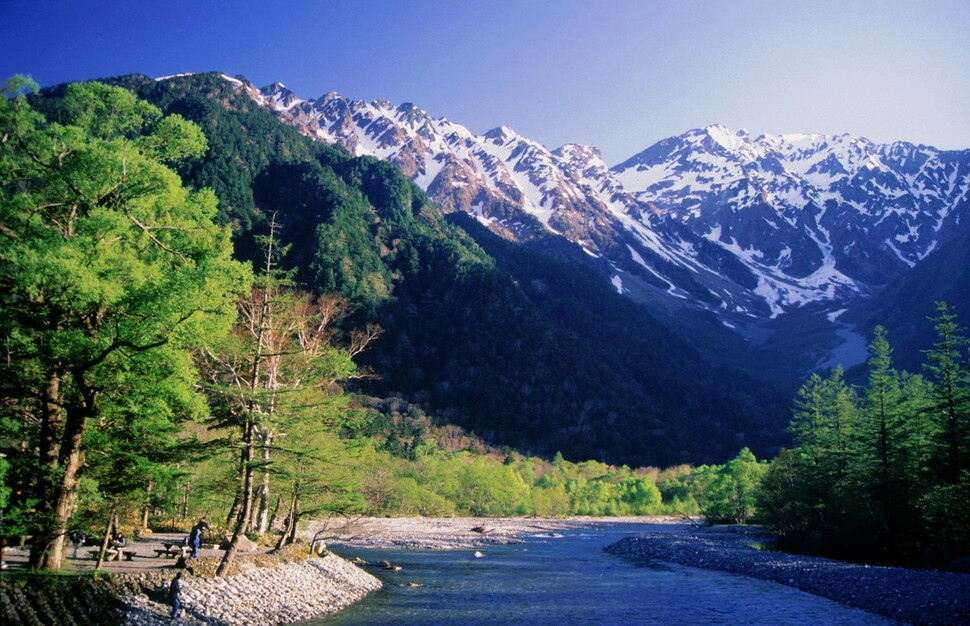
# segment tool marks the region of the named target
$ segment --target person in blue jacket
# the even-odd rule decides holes
[[[189,536],[189,545],[191,548],[191,557],[198,557],[198,552],[201,546],[201,538],[204,531],[208,529],[208,525],[204,520],[200,520],[192,529]]]

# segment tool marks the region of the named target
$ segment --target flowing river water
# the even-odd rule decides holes
[[[525,543],[490,546],[474,549],[439,551],[334,547],[334,551],[350,560],[358,556],[372,563],[384,559],[403,568],[400,572],[369,569],[384,581],[386,587],[337,615],[306,621],[305,625],[368,624],[720,624],[891,624],[886,618],[849,607],[786,586],[726,573],[658,563],[646,566],[602,552],[602,548],[631,533],[643,530],[656,531],[656,526],[640,528],[626,525],[598,530],[581,530],[527,537]]]

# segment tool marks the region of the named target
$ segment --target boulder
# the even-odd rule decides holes
[[[256,551],[259,545],[244,536],[242,536],[238,539],[237,546],[237,552],[249,552]],[[220,544],[220,549],[228,549],[231,542],[231,536],[225,534]]]
[[[237,551],[242,552],[250,552],[258,550],[258,544],[244,536],[239,538],[237,545]]]

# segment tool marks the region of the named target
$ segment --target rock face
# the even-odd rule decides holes
[[[237,542],[237,551],[242,553],[255,551],[259,548],[256,543],[244,536],[240,536]],[[221,545],[224,549],[228,547],[232,539],[227,535],[222,538]]]
[[[502,236],[527,242],[544,232],[558,234],[603,259],[617,291],[710,310],[727,323],[764,320],[813,304],[834,312],[873,292],[921,261],[936,248],[968,229],[970,222],[970,150],[948,152],[902,142],[880,145],[850,135],[751,135],[715,125],[663,140],[611,169],[591,146],[568,144],[553,151],[502,126],[479,136],[448,119],[432,118],[413,104],[353,101],[331,92],[316,100],[302,100],[279,83],[260,89],[245,81],[225,77],[287,123],[322,141],[343,145],[355,155],[368,155],[394,162],[444,210],[469,212]]]

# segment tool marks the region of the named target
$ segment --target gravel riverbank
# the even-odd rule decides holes
[[[311,522],[303,536],[308,541],[318,534],[330,544],[377,548],[425,549],[464,549],[499,544],[517,543],[532,535],[553,534],[569,530],[627,524],[656,524],[659,531],[678,528],[688,524],[674,518],[660,517],[596,517],[574,516],[555,519],[547,518],[497,517],[435,518],[367,518],[345,519]]]
[[[757,549],[752,546],[762,539],[746,531],[735,528],[698,529],[690,527],[679,527],[676,532],[645,533],[626,538],[606,548],[607,552],[639,560],[669,562],[687,566],[724,571],[783,584],[854,607],[883,615],[902,622],[933,625],[954,624],[970,624],[970,574],[917,570],[903,568],[866,566],[827,559]]]
[[[297,563],[287,563],[271,568],[257,568],[226,578],[187,577],[183,583],[183,616],[179,623],[258,626],[291,623],[335,612],[352,604],[383,584],[375,577],[334,554]],[[124,623],[131,626],[150,626],[172,623],[168,616],[168,606],[153,601],[147,595],[139,594],[123,598],[128,606]],[[165,585],[157,592],[164,593]]]
[[[576,517],[564,519],[500,518],[370,518],[312,523],[304,539],[323,538],[329,543],[349,546],[434,549],[458,549],[525,541],[530,536],[554,535],[569,530],[615,526],[653,524],[650,532],[634,534],[606,548],[607,552],[643,561],[657,561],[728,572],[778,583],[897,620],[917,624],[970,624],[970,574],[963,574],[856,565],[832,560],[755,549],[752,544],[764,540],[749,530],[730,527],[699,528],[674,518],[602,518]],[[253,566],[224,580],[189,574],[183,586],[186,609],[182,624],[281,624],[339,611],[381,586],[379,579],[333,554],[320,558],[283,563],[275,567]],[[149,545],[132,563],[118,564],[108,590],[95,583],[89,590],[71,592],[72,602],[62,593],[48,593],[43,585],[19,584],[16,579],[0,575],[0,620],[5,624],[64,623],[93,623],[79,616],[94,608],[109,608],[109,598],[121,599],[121,622],[133,626],[170,624],[163,593],[175,571],[171,561],[153,558],[154,552]],[[218,557],[211,555],[196,561],[196,575],[205,569],[199,566]],[[76,613],[80,620],[63,621]]]

